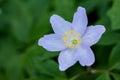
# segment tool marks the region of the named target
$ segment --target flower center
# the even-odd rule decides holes
[[[72,40],[72,44],[77,44],[77,40]]]
[[[79,33],[78,33],[74,30],[70,30],[66,32],[65,32],[62,39],[64,43],[64,45],[68,47],[69,48],[75,48],[79,46],[81,42],[81,38]]]

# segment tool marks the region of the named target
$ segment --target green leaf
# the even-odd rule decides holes
[[[41,61],[43,61],[57,56],[59,54],[56,52],[49,52],[42,48],[43,47],[38,46],[38,44],[34,44],[36,45],[30,46],[30,47],[26,49],[25,54],[26,52],[26,57],[31,58],[37,58]]]
[[[97,12],[98,16],[102,18],[105,18],[106,14],[107,13],[110,6],[111,0],[97,0],[99,1],[98,5]],[[102,5],[100,4],[99,3],[102,3]],[[109,18],[106,19],[109,20]]]
[[[110,26],[111,23],[109,17],[105,15],[103,15],[96,23],[95,21],[95,25],[99,25],[97,24],[104,25],[106,29],[106,30],[104,34],[106,34],[107,31],[107,34],[110,30],[111,32],[111,24]]]
[[[40,73],[54,77],[65,77],[65,76],[64,72],[61,72],[58,67],[58,65],[55,61],[51,60],[49,60],[42,62],[38,61],[34,61],[36,67]]]
[[[112,24],[112,28],[113,30],[117,30],[120,29],[120,13],[119,6],[120,0],[114,0],[113,3],[114,1],[112,8],[109,10],[108,15],[110,17]]]
[[[84,1],[80,1],[80,4],[78,4],[86,8],[86,10],[88,13],[92,12],[97,6],[99,2],[100,4],[101,0],[88,0]],[[88,5],[91,4],[93,5]]]
[[[108,31],[110,32],[105,32],[98,43],[98,44],[103,45],[112,45],[118,43],[120,40],[120,33],[116,32]],[[114,40],[113,38],[114,36]]]
[[[33,17],[33,21],[34,19],[32,27],[31,35],[30,39],[33,41],[37,41],[38,39],[44,35],[49,33],[52,28],[50,26],[50,21],[49,20],[51,15],[52,15],[49,10],[50,2],[50,0],[38,0],[40,1],[36,0],[31,0],[29,3],[29,4],[31,11],[30,11],[32,14],[34,18]]]
[[[67,20],[72,20],[73,15],[74,11],[74,5],[73,7],[74,3],[74,0],[55,0],[55,6],[56,8],[54,13],[58,14]],[[76,12],[76,9],[75,10]]]
[[[49,23],[49,19],[50,15],[48,11],[48,7],[50,2],[49,0],[39,0],[41,1],[35,0],[29,0],[25,2],[23,1],[17,0],[13,0],[15,1],[11,1],[11,4],[9,9],[10,11],[9,10],[10,15],[9,15],[11,19],[10,21],[11,23],[13,35],[20,41],[28,43],[34,40],[39,40],[37,39],[43,36],[43,34],[44,34],[49,32],[50,30]]]
[[[67,78],[61,77],[56,77],[58,78],[54,78],[54,80],[69,80]]]
[[[105,73],[101,75],[95,80],[111,80],[109,74],[107,73]]]
[[[32,77],[28,79],[24,79],[27,80],[67,80],[69,79],[58,77],[59,78],[54,78],[46,76],[40,76],[38,77]]]
[[[114,79],[115,80],[120,80],[120,74],[112,73],[112,75]]]
[[[28,73],[28,74],[32,76],[36,74],[36,70],[36,67],[38,70],[38,68],[42,66],[43,65],[39,65],[44,63],[44,61],[49,60],[49,59],[54,57],[58,55],[58,53],[47,52],[46,50],[39,46],[36,45],[38,44],[31,46],[27,49],[26,50],[24,53],[25,55],[25,63],[26,65],[25,66]],[[43,66],[41,70],[41,71],[38,71],[37,72],[41,72],[43,69],[44,71],[44,67]]]
[[[79,65],[81,64],[78,63],[74,65],[69,68],[66,72],[70,77],[75,76],[77,74],[79,74],[85,71],[83,67]]]
[[[118,64],[120,61],[120,43],[118,43],[113,49],[111,53],[109,58],[109,62],[110,66],[112,66]]]
[[[10,18],[12,19],[10,19],[13,35],[20,41],[25,42],[29,42],[30,32],[30,31],[32,27],[32,18],[33,20],[32,16],[28,10],[28,9],[27,5],[22,2],[23,1],[17,0],[13,0],[15,1],[11,1],[11,5],[9,7],[10,11],[9,12],[10,14],[8,15],[12,16]]]
[[[25,60],[24,55],[16,55],[12,57],[9,61],[8,63],[7,61],[6,68],[6,72],[7,80],[17,80],[15,79],[19,80],[23,80],[24,77],[23,74],[22,70],[23,72],[24,62],[24,58]]]
[[[53,80],[53,78],[45,76],[41,76],[37,77],[32,77],[28,79],[24,79],[27,80]]]
[[[0,67],[3,66],[7,65],[6,64],[9,60],[10,59],[19,52],[16,50],[16,45],[14,41],[13,41],[9,38],[4,38],[6,39],[1,39],[0,42]]]
[[[5,75],[4,75],[0,73],[0,80],[5,80]]]
[[[65,77],[65,74],[64,73],[59,71],[58,66],[58,64],[49,58],[52,58],[58,55],[58,53],[48,52],[41,47],[40,47],[36,45],[38,44],[34,45],[30,47],[25,51],[26,55],[25,59],[26,69],[29,75],[33,76],[34,75],[37,73],[49,76],[56,77],[56,78],[59,77]]]
[[[111,70],[115,69],[116,70],[120,70],[120,63],[118,62],[116,63],[110,68]]]
[[[47,11],[48,6],[49,8],[50,0],[29,0],[27,3],[28,7],[29,6],[31,14],[33,15],[35,20],[41,19],[39,18],[43,16],[41,15],[46,12],[44,11]]]
[[[31,39],[32,41],[36,41],[37,44],[39,38],[43,37],[44,35],[49,34],[52,29],[52,27],[50,25],[50,20],[49,22],[50,17],[49,13],[46,11],[42,12],[42,13],[35,22],[34,24],[35,24],[33,27],[33,29],[31,33]]]

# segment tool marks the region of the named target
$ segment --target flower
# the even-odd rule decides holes
[[[73,19],[72,23],[69,22],[64,20],[64,19],[57,15],[52,15],[50,19],[50,22],[55,33],[53,34],[46,35],[42,38],[39,39],[38,44],[38,45],[43,47],[44,48],[49,51],[61,51],[58,58],[59,65],[59,69],[62,71],[64,71],[73,65],[78,61],[83,66],[90,66],[95,62],[95,58],[93,52],[90,47],[98,42],[102,35],[105,31],[105,29],[103,25],[87,26],[88,22],[86,12],[84,8],[79,6],[73,17]]]

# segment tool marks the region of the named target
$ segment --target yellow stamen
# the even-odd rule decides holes
[[[77,44],[77,40],[72,40],[72,44]]]
[[[64,45],[68,47],[69,48],[75,48],[79,46],[81,42],[81,39],[80,34],[73,30],[68,30],[70,31],[65,32],[63,38],[62,39],[64,43]]]

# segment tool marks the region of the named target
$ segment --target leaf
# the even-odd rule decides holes
[[[103,15],[96,23],[95,21],[95,25],[99,25],[97,24],[104,25],[106,29],[106,30],[104,34],[106,34],[106,31],[107,33],[111,31],[112,33],[111,28],[111,24],[110,26],[111,23],[109,17],[105,15]],[[101,12],[101,14],[102,14],[102,13]]]
[[[82,1],[78,4],[86,8],[86,10],[88,13],[92,12],[97,6],[99,2],[100,4],[101,0],[85,0],[87,1]],[[91,4],[93,5],[88,5]]]
[[[56,77],[58,78],[54,78],[54,80],[69,80],[67,78],[61,77]]]
[[[37,66],[37,69],[41,66],[43,65],[39,65],[45,62],[43,61],[49,60],[49,59],[54,57],[58,55],[58,53],[56,53],[48,52],[41,47],[37,46],[37,44],[36,44],[32,46],[31,46],[27,49],[26,50],[24,53],[25,55],[25,62],[26,66],[25,64],[26,70],[28,73],[28,74],[32,76],[36,74],[36,66]],[[42,69],[44,70],[44,66]],[[37,72],[41,72],[39,71],[37,71]]]
[[[112,70],[115,69],[116,70],[120,70],[120,62],[115,63],[110,69]]]
[[[43,47],[38,46],[38,44],[34,44],[36,45],[30,46],[30,47],[26,49],[25,54],[26,52],[26,57],[31,58],[37,58],[41,61],[43,61],[57,56],[59,54],[56,52],[49,52],[42,48]]]
[[[46,78],[42,80],[46,80],[47,78],[51,80],[61,80],[59,79],[64,80],[66,80],[66,76],[64,72],[62,72],[58,69],[58,65],[55,61],[51,60],[50,59],[42,62],[38,59],[34,59],[33,62],[30,63],[32,64],[31,67],[34,65],[34,69],[35,69],[33,72],[41,75],[37,76],[39,77],[36,79],[36,76],[35,79],[34,78],[29,80],[37,80],[38,80],[38,78],[42,78],[40,79],[44,78]],[[31,69],[28,69],[28,66],[30,68],[30,67],[28,64],[26,68],[30,71],[29,74],[31,71],[32,67]],[[31,73],[32,75],[31,76],[35,75],[36,74]],[[48,77],[43,77],[46,76]],[[41,76],[42,75],[44,76]]]
[[[53,53],[47,52],[47,51],[37,46],[33,46],[30,48],[29,49],[30,52],[26,52],[30,55],[29,58],[32,59],[34,65],[38,70],[38,72],[49,75],[54,76],[58,76],[56,75],[60,73],[60,72],[58,68],[58,66],[54,61],[50,60],[50,58],[54,57],[59,54]],[[52,71],[49,70],[53,69],[52,70]],[[55,72],[57,73],[54,73]]]
[[[37,68],[40,73],[54,77],[65,77],[65,76],[64,72],[60,72],[59,67],[58,69],[58,64],[52,60],[48,60],[43,62],[38,61],[34,61],[35,63],[36,68]]]
[[[114,0],[113,3],[113,4],[112,8],[108,11],[108,15],[111,20],[112,24],[112,28],[113,30],[117,30],[120,29],[120,22],[119,24],[120,18],[120,13],[119,6],[120,0]]]
[[[28,48],[25,52],[26,54],[25,59],[26,69],[29,75],[33,76],[34,75],[37,73],[49,76],[56,77],[54,78],[61,77],[65,77],[65,73],[61,72],[60,71],[58,68],[58,64],[54,61],[49,58],[52,58],[58,55],[58,53],[47,52],[47,51],[42,48],[38,46],[36,45],[38,44],[34,45]]]
[[[112,75],[114,79],[115,80],[120,80],[120,74],[112,73]]]
[[[44,76],[40,76],[38,77],[32,77],[28,79],[24,79],[27,80],[69,80],[65,78],[59,78],[61,77],[55,78]]]
[[[54,13],[59,15],[68,20],[71,20],[73,16],[74,10],[74,5],[73,7],[74,3],[74,0],[55,0],[55,6],[56,8]],[[75,10],[76,12],[76,9]]]
[[[120,62],[120,41],[113,49],[111,53],[109,58],[109,62],[110,66],[116,65],[116,64]]]
[[[5,80],[5,75],[4,75],[0,73],[0,80]]]
[[[95,80],[111,80],[109,74],[107,73],[105,73],[101,75]]]
[[[28,79],[24,79],[27,80],[53,80],[53,78],[45,76],[41,76],[37,77],[32,77]]]
[[[43,36],[43,34],[48,33],[50,31],[49,24],[50,26],[49,22],[49,18],[50,16],[48,10],[47,12],[50,1],[48,0],[29,0],[25,2],[20,0],[13,0],[15,1],[11,1],[11,4],[9,10],[9,14],[10,12],[9,16],[12,16],[9,18],[11,18],[10,22],[11,22],[12,29],[11,29],[13,33],[13,34],[19,41],[28,43],[34,40],[38,40],[38,38]]]
[[[16,50],[16,45],[14,41],[13,41],[9,38],[3,38],[5,39],[1,39],[0,42],[0,67],[4,67],[3,66],[5,67],[6,64],[9,60],[10,59],[19,52]]]
[[[29,0],[27,3],[28,7],[29,6],[31,14],[33,15],[35,20],[38,19],[36,20],[40,19],[41,16],[42,18],[42,14],[45,13],[45,12],[49,6],[50,2],[49,0]]]
[[[7,80],[17,80],[15,79],[19,80],[23,80],[24,78],[23,74],[22,70],[23,72],[24,62],[24,58],[25,60],[24,55],[16,55],[12,57],[9,61],[9,63],[8,61],[6,65],[5,69],[6,67],[6,72]]]
[[[50,21],[49,20],[50,16],[48,12],[46,11],[42,12],[42,14],[38,17],[38,21],[37,19],[34,24],[35,24],[33,27],[33,29],[31,33],[31,37],[30,37],[32,41],[36,41],[37,44],[38,39],[42,37],[46,34],[51,33],[49,32],[53,29],[52,28],[50,25]]]
[[[47,33],[48,34],[52,28],[50,26],[50,21],[49,20],[51,15],[52,15],[49,10],[50,9],[48,9],[50,4],[50,0],[31,0],[29,3],[29,4],[31,11],[29,12],[31,12],[33,16],[33,21],[34,19],[31,32],[31,37],[29,38],[33,41],[36,41],[41,37]]]
[[[110,6],[111,0],[97,0],[100,1],[98,4],[97,13],[99,17],[104,18],[105,18],[106,14],[107,13]],[[102,5],[100,4],[99,3],[102,3]],[[109,20],[109,18],[106,19]],[[108,17],[108,16],[107,15],[107,17]]]
[[[11,1],[11,5],[9,6],[10,12],[9,10],[10,15],[9,13],[10,17],[11,15],[10,20],[13,34],[19,41],[24,42],[29,42],[30,32],[30,31],[32,27],[31,24],[32,26],[32,16],[28,10],[28,8],[26,4],[23,4],[23,2],[19,0],[13,0],[15,1]]]
[[[105,32],[98,43],[100,45],[112,45],[118,43],[120,40],[120,33],[111,31],[107,32]],[[114,40],[113,38],[114,36]]]
[[[83,67],[79,65],[81,64],[78,63],[72,66],[66,71],[67,75],[69,75],[71,77],[77,75],[75,74],[79,74],[85,71]]]

